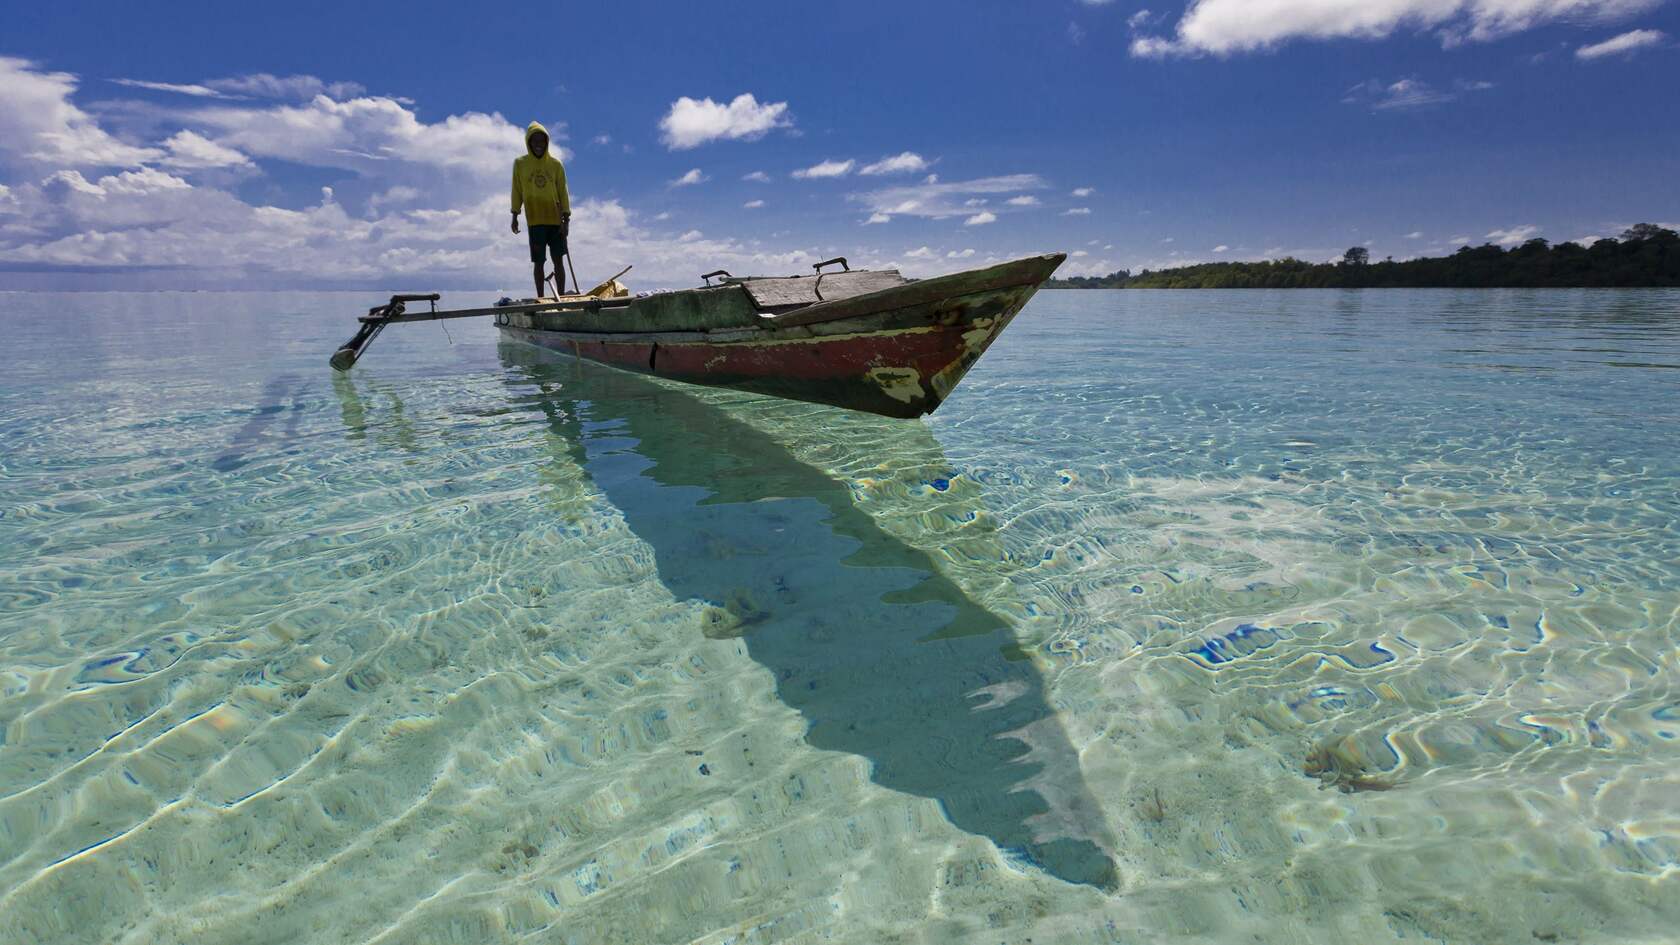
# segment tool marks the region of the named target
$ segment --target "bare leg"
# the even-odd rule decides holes
[[[534,297],[539,299],[544,297],[544,275],[545,263],[539,262],[534,265],[533,275],[536,291]]]

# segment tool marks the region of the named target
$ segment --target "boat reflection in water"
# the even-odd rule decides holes
[[[518,402],[545,412],[554,434],[655,554],[661,581],[677,597],[709,601],[708,635],[740,635],[753,659],[773,672],[779,697],[808,720],[807,742],[817,748],[852,753],[872,762],[872,780],[883,787],[937,800],[952,823],[1068,882],[1118,888],[1111,842],[1063,727],[1046,700],[1044,683],[1030,659],[1010,658],[1017,641],[1007,622],[970,599],[924,552],[892,536],[856,505],[849,486],[796,459],[777,439],[694,395],[659,382],[505,343],[498,348],[513,384],[529,386]],[[909,449],[943,462],[938,445],[921,423],[873,421],[897,457],[906,453],[897,438],[918,440]]]

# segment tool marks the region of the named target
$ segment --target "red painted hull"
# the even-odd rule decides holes
[[[731,388],[906,418],[933,412],[1059,263],[1060,257],[1041,257],[1055,261],[1030,271],[992,278],[989,284],[944,277],[961,293],[941,294],[938,279],[840,302],[838,318],[769,320],[763,329],[709,332],[573,332],[506,323],[500,328],[510,338],[618,368],[693,383]]]

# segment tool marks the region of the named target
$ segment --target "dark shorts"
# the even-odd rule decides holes
[[[535,264],[543,264],[546,259],[545,252],[551,252],[557,266],[561,257],[567,253],[565,227],[558,225],[531,225],[527,227],[531,260]]]

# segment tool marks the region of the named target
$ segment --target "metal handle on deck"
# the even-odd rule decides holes
[[[727,270],[720,269],[703,275],[701,277],[706,283],[709,287],[711,284],[710,280],[714,277],[718,277],[733,278]]]
[[[849,272],[849,265],[845,257],[836,257],[825,261],[814,264],[813,269],[820,273],[823,268],[837,263],[843,266],[843,271]]]

